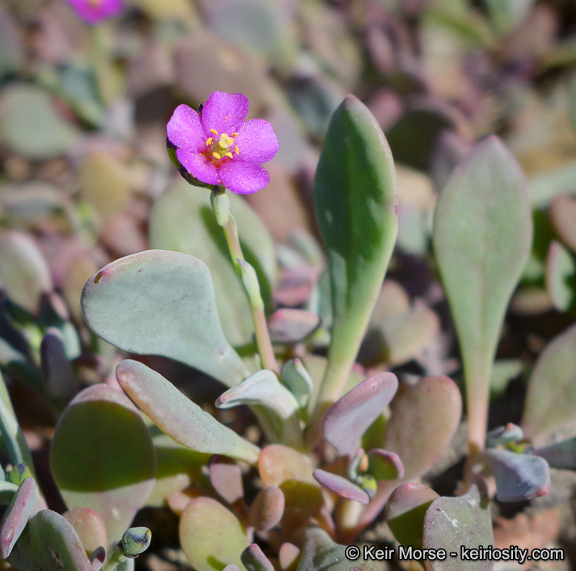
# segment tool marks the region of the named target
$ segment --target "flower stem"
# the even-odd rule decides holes
[[[257,277],[253,269],[245,260],[239,240],[236,222],[230,213],[226,204],[228,197],[224,194],[225,190],[215,186],[212,191],[211,202],[218,223],[223,231],[233,263],[239,276],[243,283],[248,299],[255,333],[256,341],[263,368],[270,370],[278,375],[279,371],[268,330],[264,308]]]

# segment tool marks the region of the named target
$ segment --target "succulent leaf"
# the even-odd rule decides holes
[[[223,425],[180,392],[175,386],[159,374],[140,362],[125,359],[117,366],[116,373],[118,381],[131,400],[160,428],[178,443],[194,451],[222,455],[244,460],[250,463],[256,463],[259,453],[259,448],[245,440],[230,429]]]
[[[210,271],[202,261],[182,253],[159,250],[149,250],[122,258],[106,266],[87,281],[82,296],[83,315],[89,327],[98,335],[119,348],[133,353],[161,355],[183,362],[212,376],[228,386],[233,386],[247,376],[245,366],[225,338],[218,317]]]

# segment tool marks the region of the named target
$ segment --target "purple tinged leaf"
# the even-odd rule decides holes
[[[392,492],[386,505],[386,520],[396,540],[404,546],[412,546],[418,549],[422,547],[422,536],[426,511],[433,501],[440,496],[430,488],[420,483],[410,482],[401,485]]]
[[[66,401],[70,399],[77,393],[79,386],[76,376],[66,355],[63,336],[60,330],[54,327],[49,327],[44,336],[40,347],[41,359],[42,376],[48,395],[61,401]]]
[[[30,519],[7,561],[14,567],[18,569],[40,569],[59,570],[92,571],[92,565],[73,527],[60,515],[52,510],[44,509]]]
[[[93,559],[93,554],[97,552],[100,546],[104,547],[108,545],[106,526],[99,513],[92,509],[87,507],[78,507],[64,513],[63,516],[74,528],[80,539],[88,555]]]
[[[405,470],[405,479],[417,478],[433,466],[447,449],[456,431],[460,420],[462,405],[460,391],[452,380],[444,376],[425,377],[413,386],[403,385],[392,405],[392,413],[387,425],[384,439],[383,448],[395,452],[402,459]]]
[[[561,195],[554,198],[550,204],[549,209],[550,219],[558,235],[562,240],[572,251],[576,252],[576,231],[574,221],[576,218],[576,200],[573,196],[567,195]]]
[[[92,571],[99,571],[103,567],[106,556],[106,550],[100,545],[97,549],[95,549],[89,557],[90,562],[92,566]]]
[[[352,457],[358,446],[360,438],[377,417],[383,412],[392,399],[398,388],[398,382],[396,376],[391,373],[381,373],[363,381],[342,397],[327,410],[322,425],[322,430],[327,441],[335,448],[339,455]]]
[[[399,479],[403,477],[405,471],[401,460],[396,453],[387,451],[382,449],[373,449],[368,452],[368,459],[369,463],[367,473],[374,477],[377,480],[386,480]]]
[[[254,543],[245,549],[241,556],[242,563],[243,563],[248,571],[274,571],[274,567],[264,554],[259,546]]]
[[[284,494],[280,488],[273,486],[271,487],[263,488],[257,495],[250,507],[248,516],[250,523],[256,530],[261,532],[270,530],[280,522],[284,513],[285,505],[285,498]]]
[[[272,342],[277,343],[296,343],[300,342],[312,334],[320,325],[320,317],[314,313],[298,309],[285,308],[275,311],[270,318],[268,322]]]
[[[444,549],[448,553],[455,552],[459,555],[454,558],[450,556],[444,561],[429,561],[426,565],[427,571],[492,571],[494,564],[493,560],[481,561],[465,561],[460,558],[461,547],[470,548],[488,547],[494,545],[492,522],[487,502],[482,499],[477,488],[474,484],[465,495],[458,497],[441,497],[433,501],[426,512],[424,520],[422,545],[424,549]]]
[[[512,502],[530,500],[547,494],[550,486],[550,475],[548,463],[542,457],[517,453],[502,449],[487,450],[484,456],[485,460],[490,467],[496,480],[497,494],[497,500],[504,502]]]
[[[576,470],[576,437],[533,450],[533,454],[546,460],[550,467],[561,469]]]
[[[370,500],[368,493],[344,477],[336,474],[331,473],[321,469],[314,470],[314,477],[318,483],[325,487],[339,496],[348,499],[354,500],[366,505]]]
[[[278,556],[279,561],[282,571],[294,571],[297,560],[300,553],[300,549],[295,545],[291,543],[286,542],[281,545]]]
[[[32,478],[26,478],[22,483],[14,495],[11,503],[4,515],[0,531],[0,556],[5,560],[10,554],[14,546],[28,522],[29,519],[41,509],[40,502],[37,495],[35,480]]]
[[[210,464],[210,482],[214,488],[227,503],[232,504],[243,499],[244,493],[242,478],[242,473],[240,467],[233,461],[224,457],[214,456]]]
[[[117,366],[116,373],[118,381],[126,393],[155,424],[181,445],[196,451],[223,455],[253,463],[257,461],[260,449],[242,438],[233,431],[223,425],[180,392],[177,388],[158,373],[139,362],[125,359]]]

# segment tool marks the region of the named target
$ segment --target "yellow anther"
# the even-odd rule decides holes
[[[213,142],[213,138],[211,137],[209,137],[206,141],[206,145],[209,146],[211,146]]]
[[[210,129],[210,133],[211,131],[214,135],[218,136],[218,132],[214,129],[212,129],[214,128]]]
[[[213,157],[218,160],[222,159],[221,158],[221,155],[219,153],[215,152],[213,152]]]
[[[238,132],[232,133],[231,137],[232,136],[234,138],[238,136],[240,134]]]
[[[235,151],[236,155],[237,155],[241,154],[239,153],[239,149],[238,146],[235,146]]]
[[[226,133],[222,133],[218,142],[218,144],[222,149],[226,149],[228,148],[233,144],[234,140]]]
[[[227,152],[226,154],[225,152],[225,156],[230,157],[228,158],[233,158],[233,156],[231,152]]]

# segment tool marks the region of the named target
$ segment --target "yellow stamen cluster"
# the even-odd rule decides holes
[[[231,134],[231,136],[226,133],[219,134],[215,129],[209,129],[216,137],[208,137],[206,140],[206,144],[208,152],[211,152],[213,159],[220,160],[225,157],[233,158],[233,153],[229,150],[234,144],[234,139],[238,136],[237,132]],[[236,155],[240,154],[238,146],[234,145],[234,151]]]

